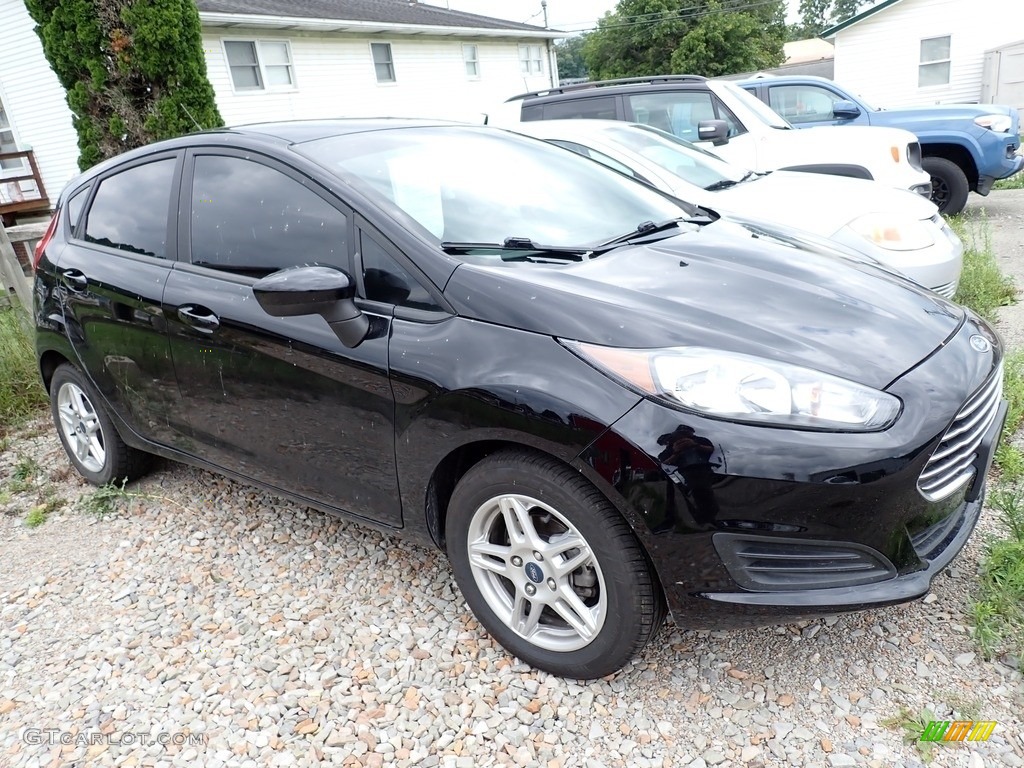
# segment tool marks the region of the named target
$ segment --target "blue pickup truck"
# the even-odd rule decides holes
[[[923,155],[922,166],[932,176],[932,199],[944,214],[957,214],[964,208],[970,190],[986,196],[996,180],[1010,177],[1022,169],[1024,158],[1021,153],[1020,118],[1015,108],[988,104],[935,105],[926,107],[877,109],[830,80],[811,76],[771,76],[740,82],[741,86],[755,95],[796,127],[828,125],[873,125],[901,128],[918,135]]]

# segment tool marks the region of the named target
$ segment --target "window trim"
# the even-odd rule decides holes
[[[397,68],[395,63],[394,46],[390,40],[369,40],[368,44],[370,55],[370,62],[374,72],[375,84],[378,86],[392,86],[397,85]],[[374,45],[383,45],[387,46],[389,61],[388,63],[391,69],[391,80],[380,80],[377,71],[378,65],[374,56]]]
[[[527,76],[541,76],[545,74],[545,67],[544,63],[545,55],[545,46],[531,43],[527,44],[522,43],[518,45],[520,69],[520,74]],[[530,58],[530,54],[534,48],[538,51],[538,58],[534,59]],[[532,66],[533,62],[539,64],[539,68],[535,73]],[[526,51],[526,57],[524,58],[523,52]]]
[[[185,152],[179,149],[143,156],[116,166],[101,174],[87,180],[82,186],[90,187],[86,193],[87,197],[79,226],[71,230],[69,240],[77,245],[124,258],[162,264],[169,267],[179,260],[178,245],[178,227],[174,226],[174,221],[177,214]],[[98,190],[106,179],[139,166],[174,158],[175,165],[172,175],[167,215],[166,253],[164,257],[151,256],[108,246],[85,239],[85,227]]]
[[[295,62],[291,47],[289,38],[251,37],[221,37],[221,46],[229,81],[234,95],[243,96],[253,94],[259,94],[283,92],[293,92],[298,90]],[[261,81],[260,87],[236,87],[226,44],[231,42],[249,43],[253,44],[256,57],[256,63]],[[266,75],[266,68],[260,46],[264,43],[284,43],[288,56],[288,67],[291,77],[291,85],[269,85]],[[284,65],[269,65],[273,66],[286,66]]]
[[[475,43],[462,43],[462,52],[465,76],[469,80],[477,80],[481,79],[481,72],[479,44]],[[474,58],[470,59],[467,56],[467,51],[470,47],[474,50]],[[468,68],[470,64],[473,64],[476,70],[475,74],[470,74]]]
[[[952,76],[951,60],[952,58],[952,33],[943,35],[935,35],[919,39],[918,78],[918,88],[923,89],[946,88],[950,87]],[[924,61],[922,47],[925,42],[943,39],[948,40],[948,44],[949,52],[946,58]],[[921,84],[922,67],[937,65],[943,64],[947,65],[947,73],[945,82],[926,85]]]
[[[195,175],[195,157],[202,156],[232,157],[257,163],[282,173],[312,192],[347,218],[346,235],[348,242],[345,271],[351,275],[354,267],[354,247],[352,242],[355,214],[351,208],[317,181],[291,166],[270,155],[256,151],[213,145],[202,145],[187,147],[181,166],[181,176],[175,210],[179,211],[177,223],[178,267],[205,276],[215,275],[223,279],[248,285],[254,284],[258,279],[222,269],[216,269],[193,264],[191,249],[191,196]]]

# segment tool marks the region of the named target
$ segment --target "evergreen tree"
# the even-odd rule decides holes
[[[66,93],[79,139],[79,166],[83,171],[102,160],[138,146],[197,130],[223,125],[207,75],[197,8],[192,0],[24,0],[43,45],[44,52]]]

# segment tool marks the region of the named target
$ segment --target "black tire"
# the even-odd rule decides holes
[[[56,369],[50,383],[51,414],[61,442],[72,464],[78,472],[92,484],[99,486],[133,480],[144,474],[148,464],[149,455],[125,445],[107,411],[102,398],[83,374],[71,364],[64,363]],[[102,461],[90,452],[84,459],[78,455],[67,432],[73,429],[74,434],[82,435],[94,425],[97,444],[102,450]],[[80,411],[91,413],[89,418],[73,411],[73,406],[64,407],[61,402],[74,395],[76,388],[83,398],[82,402],[86,407]],[[65,423],[66,419],[76,424]]]
[[[925,157],[922,161],[922,167],[931,176],[932,188],[931,200],[937,205],[941,213],[947,215],[956,215],[963,210],[967,202],[970,186],[967,177],[961,168],[951,161],[940,157]]]
[[[546,456],[507,449],[493,454],[471,468],[459,482],[450,501],[446,522],[447,548],[457,583],[476,618],[504,648],[532,666],[563,677],[592,680],[618,671],[649,642],[666,615],[660,587],[639,543],[628,524],[606,498],[574,470]],[[514,581],[470,563],[470,536],[476,542],[509,541],[502,513],[496,511],[497,499],[522,498],[534,499],[538,505],[522,504],[542,544],[552,547],[546,562],[533,557],[515,567],[515,543],[501,547],[508,555],[486,555],[492,563],[505,564]],[[530,607],[541,606],[533,635],[535,642],[513,628],[516,600]],[[571,606],[588,607],[596,626],[580,633],[563,617],[566,611],[578,616]],[[587,563],[562,576],[556,569],[584,556]],[[556,553],[559,541],[581,541],[583,547]],[[562,601],[563,589],[571,589],[581,602]],[[501,610],[506,600],[511,617],[501,618],[493,606]],[[583,643],[582,647],[552,648],[543,645]],[[481,531],[492,531],[496,538],[481,538]],[[537,597],[526,597],[531,586]]]

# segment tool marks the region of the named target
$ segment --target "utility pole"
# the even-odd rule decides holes
[[[549,28],[547,6],[547,0],[541,0],[541,5],[544,17],[544,26],[546,29]]]

